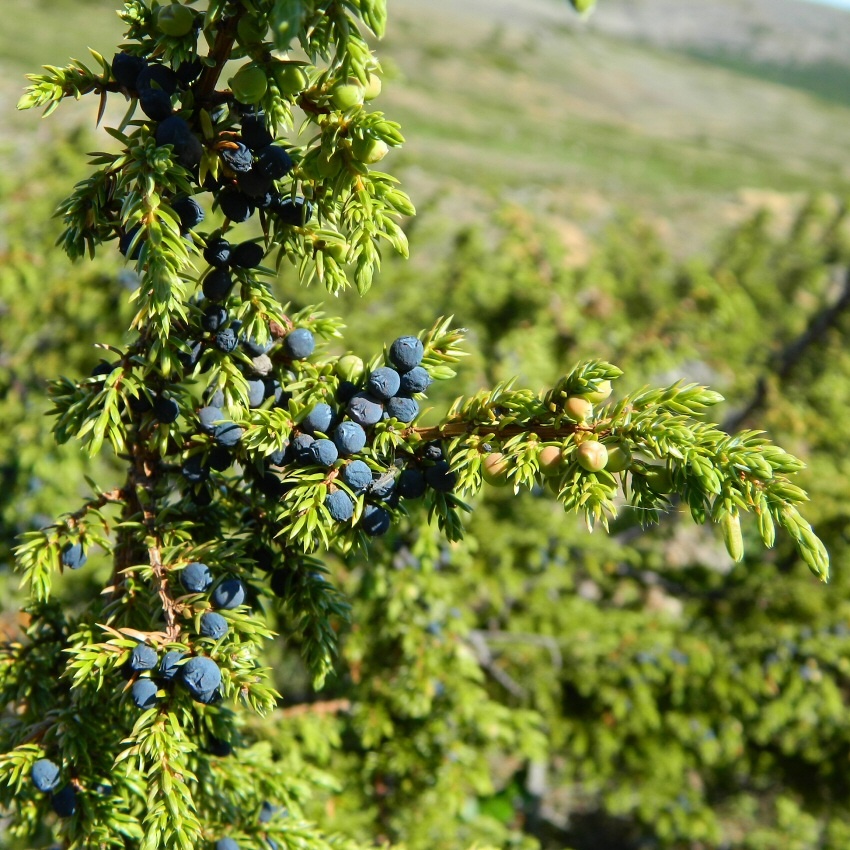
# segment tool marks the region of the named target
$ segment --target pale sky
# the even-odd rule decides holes
[[[808,2],[820,2],[825,4],[834,6],[842,8],[850,9],[850,0],[808,0]]]

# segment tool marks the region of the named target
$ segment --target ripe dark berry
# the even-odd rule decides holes
[[[372,483],[372,472],[369,466],[364,462],[360,460],[354,460],[345,465],[340,472],[340,480],[350,488],[356,492],[362,492]]]
[[[278,218],[282,224],[290,226],[302,226],[311,220],[313,213],[313,205],[303,197],[297,197],[294,199],[286,197],[273,204],[270,209]]]
[[[201,320],[202,327],[207,331],[214,332],[220,329],[226,323],[228,316],[227,310],[223,307],[214,305],[206,309]]]
[[[160,89],[171,95],[175,93],[178,87],[179,81],[176,74],[171,68],[159,63],[152,63],[146,65],[139,74],[136,83],[137,87],[140,91],[144,89]]]
[[[431,460],[441,460],[443,457],[443,453],[441,444],[435,441],[427,445],[424,452],[424,458]]]
[[[226,188],[219,193],[217,198],[219,207],[224,215],[231,221],[235,223],[241,223],[247,221],[253,214],[255,210],[255,205],[253,201],[249,196],[237,189],[231,188]]]
[[[411,423],[419,414],[419,405],[414,399],[403,396],[395,396],[387,402],[386,409],[389,416],[394,418],[403,423]]]
[[[372,481],[367,489],[370,495],[376,498],[386,501],[390,500],[395,491],[396,485],[396,481],[394,477],[394,473],[384,473],[378,478]]]
[[[212,434],[216,423],[224,419],[223,411],[218,407],[214,406],[208,406],[201,409],[198,414],[200,422],[201,430],[205,433]]]
[[[401,472],[397,484],[397,492],[400,497],[405,498],[419,498],[424,495],[426,488],[425,478],[421,470],[414,468],[407,468]]]
[[[202,288],[203,293],[206,298],[212,301],[220,301],[225,299],[230,292],[233,286],[233,280],[229,272],[223,268],[213,268],[206,276],[203,281]]]
[[[132,671],[136,672],[140,672],[153,669],[157,664],[158,660],[158,656],[155,650],[151,647],[145,644],[139,644],[133,648],[129,661],[129,666]]]
[[[208,461],[211,469],[218,471],[224,471],[229,468],[233,461],[233,458],[225,446],[215,445],[210,448],[208,455]]]
[[[227,240],[220,238],[209,240],[203,254],[205,261],[216,268],[226,268],[230,261],[232,248],[230,243]]]
[[[202,656],[196,656],[189,659],[182,667],[182,681],[193,697],[200,702],[208,703],[213,701],[215,694],[221,683],[221,673],[219,667],[212,659]]]
[[[388,400],[397,394],[400,388],[400,375],[396,370],[389,367],[379,367],[370,374],[367,385],[368,391],[378,398],[384,400]]]
[[[301,429],[310,434],[314,434],[318,432],[327,434],[334,418],[334,413],[332,408],[326,403],[318,403],[309,411],[301,423]]]
[[[76,793],[71,785],[67,785],[52,795],[51,802],[51,806],[56,814],[60,817],[71,817],[76,811]]]
[[[178,67],[175,72],[179,81],[183,86],[187,86],[192,82],[199,77],[203,69],[203,64],[199,59],[188,61],[184,61]]]
[[[130,408],[133,412],[140,415],[146,413],[152,409],[152,403],[146,394],[141,390],[139,390],[140,394],[139,396],[132,395],[127,397],[127,401]]]
[[[363,512],[361,520],[361,526],[364,532],[370,536],[380,536],[386,533],[389,529],[391,522],[391,515],[385,508],[374,505],[366,505]]]
[[[424,393],[428,388],[432,382],[430,375],[427,370],[420,366],[416,366],[401,376],[400,388],[400,392],[410,395],[416,393]]]
[[[250,171],[243,173],[237,175],[237,184],[240,190],[253,199],[259,204],[261,199],[264,206],[270,205],[271,199],[266,202],[265,198],[274,188],[272,179],[254,167]]]
[[[170,424],[176,421],[179,416],[180,412],[179,406],[176,400],[163,396],[157,396],[153,402],[153,412],[158,421],[164,424]]]
[[[226,420],[213,427],[212,438],[220,445],[228,447],[234,447],[241,439],[244,432],[237,424],[230,420]]]
[[[303,328],[299,328],[288,333],[284,340],[284,350],[289,357],[296,360],[305,359],[311,355],[315,349],[315,338],[310,330]]]
[[[256,167],[260,173],[274,180],[280,180],[292,170],[294,164],[290,156],[282,147],[271,145],[264,148],[259,154]]]
[[[348,414],[354,422],[364,427],[373,425],[380,421],[383,415],[383,406],[378,399],[367,393],[357,393],[350,401],[347,408]]]
[[[307,434],[298,434],[291,442],[292,453],[296,461],[303,464],[310,463],[312,459],[310,450],[310,446],[315,442],[315,438]]]
[[[206,612],[201,616],[200,627],[200,632],[201,636],[218,640],[224,637],[230,629],[227,620],[221,615],[215,612]]]
[[[230,610],[235,608],[244,603],[246,595],[246,591],[245,586],[242,581],[236,578],[231,578],[223,581],[214,589],[211,595],[212,602],[218,609]]]
[[[277,405],[288,400],[288,395],[284,393],[280,382],[275,379],[268,378],[264,378],[265,392],[267,398],[272,397],[276,406]]]
[[[344,379],[339,385],[336,394],[336,399],[341,403],[347,405],[350,400],[356,395],[359,390],[359,387],[350,381]]]
[[[265,457],[265,459],[267,464],[271,466],[281,466],[285,464],[289,453],[289,445],[288,442],[284,449],[275,451]]]
[[[257,208],[264,210],[270,209],[280,200],[280,193],[273,187],[263,194],[255,196],[253,198]]]
[[[256,242],[243,242],[236,246],[233,250],[231,257],[231,262],[234,267],[246,269],[254,268],[260,265],[265,254],[264,246]]]
[[[424,355],[424,347],[422,342],[418,338],[411,336],[398,337],[392,344],[389,353],[389,359],[399,372],[407,372],[420,364]]]
[[[262,824],[270,822],[277,812],[281,811],[280,807],[274,805],[267,801],[263,801],[258,817],[258,822]]]
[[[80,542],[72,543],[68,542],[63,548],[61,554],[61,563],[66,567],[74,570],[79,569],[86,563],[87,557]]]
[[[247,382],[248,390],[248,400],[250,408],[257,408],[261,406],[265,398],[265,385],[263,381],[259,379],[257,380],[250,380]]]
[[[313,463],[329,468],[335,463],[339,455],[338,450],[334,442],[328,439],[316,439],[310,446],[310,456]]]
[[[185,232],[194,229],[204,220],[205,214],[199,203],[193,197],[187,196],[178,196],[172,200],[171,207],[178,216],[180,222],[181,232]]]
[[[161,678],[167,681],[171,681],[179,675],[181,670],[180,663],[186,655],[182,652],[177,650],[171,650],[166,653],[161,660],[158,673]]]
[[[266,117],[264,111],[260,111],[255,113],[250,113],[243,116],[242,123],[241,134],[243,142],[255,153],[271,144],[275,139],[266,127]]]
[[[178,352],[178,358],[183,366],[188,372],[192,372],[200,361],[204,348],[203,344],[199,341],[190,341],[185,342],[189,349]]]
[[[249,353],[254,358],[260,357],[270,351],[274,344],[274,340],[270,335],[266,342],[261,344],[253,337],[243,340],[243,346]]]
[[[172,110],[171,97],[167,92],[161,89],[146,88],[139,91],[139,103],[142,110],[148,118],[154,121],[162,121],[171,116]]]
[[[220,152],[220,157],[223,163],[235,173],[240,174],[249,172],[253,166],[253,156],[249,148],[244,144],[240,142],[235,142],[233,147],[229,147],[223,148]]]
[[[148,678],[139,678],[131,687],[131,697],[136,707],[140,709],[144,710],[154,707],[156,703],[157,687],[156,683]]]
[[[366,434],[362,427],[356,422],[342,422],[334,431],[332,437],[339,451],[340,455],[345,456],[355,454],[363,449],[366,443]]]
[[[349,495],[342,490],[336,490],[325,497],[324,503],[330,514],[333,519],[338,522],[347,522],[353,516],[354,508],[353,503]]]
[[[143,242],[142,238],[137,238],[141,229],[140,224],[119,235],[119,250],[122,255],[132,260],[139,259]]]
[[[434,489],[440,492],[449,492],[453,489],[457,482],[457,474],[451,470],[448,462],[444,460],[440,460],[433,466],[426,469],[425,476],[427,484]]]
[[[48,759],[40,759],[33,764],[31,775],[32,782],[38,791],[45,793],[53,791],[58,786],[60,779],[60,767]]]
[[[225,353],[230,353],[236,349],[238,344],[238,337],[232,326],[221,329],[216,333],[214,343],[217,349]]]
[[[234,839],[228,837],[220,839],[216,843],[215,850],[239,850],[239,845]]]
[[[155,135],[156,146],[172,145],[175,154],[179,163],[188,169],[192,169],[200,163],[203,153],[203,146],[200,140],[191,130],[187,122],[181,117],[177,115],[172,115],[167,117],[158,124]]]
[[[140,74],[146,67],[146,62],[143,57],[121,52],[114,55],[111,65],[112,73],[119,85],[129,90],[136,90],[137,86],[137,81]]]
[[[213,583],[213,577],[207,565],[200,562],[190,562],[180,573],[180,581],[186,591],[190,593],[202,593],[207,591]]]
[[[280,598],[285,598],[289,595],[290,581],[293,573],[287,569],[278,569],[273,572],[270,581],[270,587],[273,593]]]
[[[233,751],[233,748],[229,742],[217,737],[218,736],[210,735],[208,741],[208,750],[212,755],[223,758],[231,755]]]

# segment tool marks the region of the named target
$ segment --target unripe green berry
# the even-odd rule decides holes
[[[564,412],[567,418],[572,421],[578,423],[585,423],[592,415],[592,405],[590,401],[582,396],[570,396],[565,400],[564,407]]]
[[[370,101],[378,97],[382,90],[382,80],[375,74],[370,73],[364,94],[364,98],[366,101]]]
[[[260,18],[249,15],[245,15],[240,18],[237,27],[237,38],[241,45],[255,45],[261,42],[265,39],[267,28],[266,22]]]
[[[343,381],[349,381],[355,384],[359,384],[364,375],[365,367],[362,359],[354,354],[346,354],[337,360],[336,369],[337,374]]]
[[[333,87],[331,94],[331,98],[335,106],[339,109],[344,111],[363,105],[365,92],[362,86],[357,83],[339,83]]]
[[[608,447],[608,461],[605,468],[610,472],[615,473],[622,472],[630,467],[632,460],[631,452],[626,448],[618,444],[616,444]]]
[[[584,13],[594,8],[597,0],[570,0],[571,3],[575,10],[580,13]]]
[[[662,495],[671,492],[672,488],[672,478],[668,469],[663,466],[656,466],[650,468],[645,475],[646,481],[651,490]]]
[[[159,8],[156,15],[156,23],[158,28],[163,34],[175,37],[181,37],[188,34],[193,28],[195,14],[192,9],[179,3],[174,3]]]
[[[608,452],[605,446],[601,443],[595,440],[588,440],[580,445],[577,450],[577,460],[580,466],[590,472],[598,472],[604,469],[608,460]]]
[[[538,453],[538,463],[541,473],[545,476],[554,476],[559,472],[563,459],[563,454],[561,448],[557,446],[543,446]]]
[[[317,158],[315,164],[318,175],[323,178],[331,178],[336,176],[341,170],[343,163],[342,158],[335,152],[330,158],[326,157],[321,153]]]
[[[235,98],[240,102],[246,104],[255,104],[261,101],[267,91],[268,83],[265,71],[260,67],[252,63],[241,67],[228,82]]]
[[[296,65],[281,62],[276,64],[273,69],[273,75],[278,88],[283,95],[288,96],[293,96],[298,94],[306,88],[308,83],[307,77],[302,68]]]
[[[324,252],[338,263],[342,263],[346,261],[348,254],[348,244],[345,242],[334,241],[325,243]]]
[[[597,383],[597,390],[582,394],[583,398],[592,403],[597,403],[602,402],[609,398],[612,392],[612,385],[610,380],[604,380]]]
[[[508,482],[507,474],[509,467],[509,460],[504,454],[497,452],[489,454],[483,459],[481,469],[482,476],[485,482],[494,486],[505,486]]]
[[[365,164],[373,164],[378,162],[384,158],[389,151],[389,147],[383,140],[371,138],[359,138],[354,141],[352,145],[352,150],[356,158],[361,162]]]

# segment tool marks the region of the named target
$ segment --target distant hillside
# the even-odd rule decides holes
[[[389,169],[400,172],[422,213],[419,227],[452,228],[459,221],[481,218],[508,200],[544,213],[559,228],[576,221],[591,229],[625,208],[652,220],[685,251],[700,243],[762,202],[782,210],[810,191],[850,193],[850,97],[850,81],[850,13],[793,0],[600,0],[600,9],[583,24],[564,0],[390,0],[390,29],[379,50],[387,71],[385,94],[376,106],[401,123],[409,143],[387,159]],[[121,33],[114,0],[2,0],[6,24],[0,31],[0,107],[7,118],[0,130],[0,161],[15,157],[15,174],[26,156],[39,149],[33,138],[47,141],[65,122],[83,121],[93,130],[94,106],[68,103],[49,122],[12,110],[24,82],[21,75],[43,63],[65,64],[69,55],[85,58],[87,44],[108,52]],[[110,107],[119,120],[125,106],[121,98],[110,98]],[[778,72],[795,75],[790,87],[776,84]],[[826,67],[833,68],[832,96],[825,90]]]
[[[791,0],[641,0],[604,0],[587,25],[589,30],[670,50],[681,51],[698,58],[747,74],[805,90],[825,99],[850,104],[850,12],[836,8]]]

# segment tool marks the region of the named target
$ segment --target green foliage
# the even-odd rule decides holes
[[[788,238],[773,238],[763,217],[734,233],[715,264],[674,264],[640,224],[619,223],[586,266],[570,269],[543,223],[509,211],[487,232],[467,229],[415,287],[391,259],[384,268],[399,310],[388,323],[349,301],[347,288],[365,294],[382,262],[381,242],[406,257],[409,240],[399,220],[414,210],[394,178],[359,158],[363,141],[404,142],[397,125],[366,106],[366,86],[381,71],[365,37],[385,30],[386,4],[213,0],[183,36],[158,26],[158,3],[129,0],[122,11],[128,51],[177,67],[208,45],[197,82],[181,86],[170,102],[202,147],[196,172],[138,108],[141,92],[119,85],[108,61],[95,73],[78,63],[35,76],[19,106],[52,109],[67,96],[130,97],[127,115],[110,133],[118,151],[96,153],[60,212],[64,253],[100,263],[117,238],[133,264],[131,314],[111,278],[67,312],[59,337],[34,346],[53,371],[50,414],[57,445],[81,445],[96,466],[86,492],[51,494],[79,509],[20,537],[16,568],[30,599],[21,628],[0,650],[0,753],[0,798],[12,835],[28,844],[56,834],[66,847],[198,847],[228,835],[245,847],[483,846],[588,846],[582,818],[597,817],[610,846],[779,846],[842,846],[850,815],[832,803],[842,789],[846,613],[840,589],[830,602],[794,566],[799,557],[820,580],[828,577],[827,549],[798,510],[806,500],[804,463],[755,430],[727,430],[705,419],[724,399],[689,376],[672,384],[669,372],[708,371],[730,398],[743,399],[819,471],[833,459],[847,380],[829,272],[847,261],[845,209],[817,201],[802,211]],[[387,344],[401,331],[421,340],[431,400],[447,413],[371,424],[361,459],[374,476],[365,493],[344,483],[345,457],[329,466],[293,452],[317,403],[346,411],[343,323],[281,291],[287,262],[305,285],[317,280],[346,307],[368,374],[393,361]],[[217,81],[230,58],[263,69],[266,130],[284,135],[294,168],[272,185],[280,198],[310,201],[314,215],[294,224],[269,210],[260,217],[265,266],[230,270],[236,283],[223,298],[204,297],[204,249],[216,238],[245,238],[219,208],[221,188],[239,180],[223,156],[244,129],[245,111]],[[239,582],[247,597],[234,607],[217,606],[229,630],[216,640],[201,633],[215,593],[187,591],[180,578],[190,562],[207,563],[216,580]],[[76,814],[57,819],[28,776],[39,758],[52,758],[76,796]],[[836,555],[844,554],[842,488],[812,508]],[[138,644],[183,655],[176,674],[127,668]],[[214,184],[206,228],[181,226],[179,200]],[[198,696],[180,671],[189,658],[205,659],[222,674],[207,696]],[[503,456],[512,493],[484,489],[481,462],[495,451]],[[201,321],[209,307],[225,307],[238,347],[229,349]],[[76,336],[99,339],[113,361],[89,376]],[[428,485],[421,499],[384,492],[404,472],[421,473]],[[76,543],[95,560],[74,578],[62,556]],[[339,491],[353,503],[350,520],[334,520],[325,497]],[[37,287],[30,285],[17,328],[35,327]],[[305,358],[286,347],[296,328],[319,342]],[[4,290],[31,270],[24,260],[0,267]],[[134,685],[152,679],[157,687],[151,705],[136,706]],[[9,473],[18,488],[36,464],[23,455]],[[12,422],[31,418],[13,393],[9,406]],[[588,537],[571,516],[611,532]],[[578,422],[570,405],[577,398],[593,406]],[[599,464],[583,462],[590,445],[604,447]],[[261,404],[252,403],[250,381],[267,388]],[[626,460],[616,471],[604,464],[616,448]],[[82,474],[79,459],[62,461],[63,472]],[[634,533],[649,523],[661,524],[655,536]],[[21,354],[7,383],[25,371]],[[202,418],[220,392],[212,422]]]

